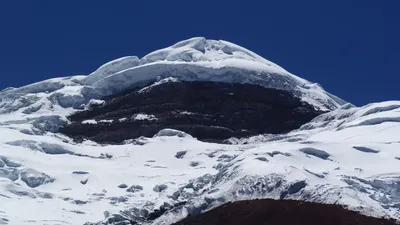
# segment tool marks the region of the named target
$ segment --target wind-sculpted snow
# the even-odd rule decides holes
[[[21,166],[21,164],[14,162],[10,160],[6,157],[4,156],[0,156],[0,163],[1,161],[0,165],[1,165],[0,167],[4,167],[7,166],[5,167],[17,168]]]
[[[379,153],[379,150],[375,150],[367,147],[359,146],[353,146],[354,149],[364,152],[369,153]]]
[[[85,77],[83,76],[73,76],[75,77],[56,78],[36,83],[19,88],[7,89],[0,92],[0,105],[1,113],[7,113],[16,111],[22,108],[25,108],[32,105],[36,103],[43,104],[53,103],[54,105],[58,100],[62,104],[67,102],[68,100],[62,98],[68,98],[69,95],[74,101],[78,100],[80,96],[79,90],[83,87],[79,81]],[[69,105],[64,105],[67,107],[72,107]],[[67,103],[72,104],[72,101]]]
[[[139,58],[135,56],[127,56],[129,57],[125,57],[114,60],[103,65],[94,72],[84,79],[84,83],[89,84],[89,85],[94,83],[106,77],[121,71],[127,69],[138,66],[139,64]]]
[[[164,130],[160,130],[155,136],[156,137],[169,137],[173,136],[182,137],[191,137],[191,136],[181,131],[176,130],[172,129],[162,129]]]
[[[22,168],[20,164],[9,161],[6,157],[2,156],[0,157],[2,161],[3,162],[4,162],[0,169],[0,178],[6,178],[14,182],[18,180],[19,178],[27,185],[32,188],[34,188],[54,181],[54,178],[52,178],[46,174],[37,171],[33,169],[27,168]]]
[[[61,155],[66,154],[78,156],[83,157],[93,157],[95,156],[91,156],[74,152],[70,150],[66,147],[61,144],[42,142],[37,142],[33,140],[15,140],[17,141],[6,142],[5,144],[13,146],[24,147],[30,150],[34,151],[38,151],[46,154],[55,155]]]
[[[307,147],[309,148],[304,148],[300,149],[300,151],[308,155],[312,155],[314,156],[325,160],[329,158],[330,154],[325,151],[313,148]]]
[[[29,187],[34,188],[47,183],[54,182],[54,178],[52,178],[47,175],[43,173],[41,173],[33,169],[25,169],[20,172],[20,176],[21,180],[25,182]]]
[[[333,128],[340,129],[344,129],[350,127],[365,126],[372,125],[376,125],[388,122],[395,122],[395,123],[400,121],[400,101],[389,101],[378,103],[370,104],[360,108],[355,107],[349,104],[344,105],[340,108],[332,112],[324,114],[316,118],[308,124],[303,126],[302,129],[311,129],[320,127],[324,127],[329,129]]]

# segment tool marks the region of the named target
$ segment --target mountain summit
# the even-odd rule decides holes
[[[242,47],[226,41],[209,40],[202,37],[198,37],[179,42],[169,47],[155,51],[147,55],[140,59],[136,57],[126,57],[113,61],[102,66],[95,72],[89,75],[84,81],[85,84],[90,85],[104,93],[108,94],[113,94],[136,84],[153,80],[157,78],[175,77],[185,81],[206,81],[255,84],[270,88],[289,91],[295,93],[298,97],[322,110],[330,110],[335,109],[344,104],[344,101],[326,92],[319,86],[289,73],[281,67]]]
[[[178,78],[183,81],[207,81],[231,83],[245,83],[259,85],[268,88],[288,91],[320,110],[326,111],[336,109],[347,102],[335,96],[326,92],[317,84],[309,82],[290,73],[279,66],[242,47],[226,41],[218,41],[201,38],[192,38],[175,44],[170,47],[153,52],[140,59],[135,56],[124,57],[105,64],[88,76],[77,76],[52,79],[19,88],[8,88],[0,92],[1,103],[0,112],[11,112],[32,105],[37,109],[40,105],[49,107],[56,104],[64,108],[72,107],[78,109],[92,99],[99,99],[109,95],[117,94],[129,88],[170,77]],[[50,103],[44,98],[51,99],[56,102]],[[27,99],[25,103],[20,102],[20,98]],[[36,103],[40,99],[44,102]]]

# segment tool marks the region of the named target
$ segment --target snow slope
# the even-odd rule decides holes
[[[115,146],[102,146],[89,142],[78,144],[56,134],[30,135],[4,125],[0,127],[2,138],[0,142],[1,155],[0,168],[0,218],[10,220],[9,224],[82,224],[88,221],[103,221],[108,214],[120,213],[138,218],[137,209],[146,209],[149,213],[167,203],[173,205],[183,201],[190,201],[179,214],[167,215],[159,218],[153,224],[167,224],[185,215],[189,211],[198,210],[207,201],[207,208],[235,199],[267,198],[287,198],[341,204],[367,214],[400,218],[400,151],[400,122],[400,102],[384,102],[360,108],[342,108],[317,118],[299,130],[285,135],[268,135],[250,138],[247,144],[224,145],[201,142],[180,132],[164,131],[155,137]],[[23,179],[22,173],[27,170],[31,172],[30,179]],[[27,184],[36,182],[39,186],[32,188]],[[10,162],[22,165],[16,168]],[[300,190],[292,190],[297,185]],[[380,121],[371,123],[367,121]]]
[[[285,198],[341,204],[369,215],[384,216],[400,219],[400,117],[400,101],[376,103],[357,108],[326,92],[319,86],[291,74],[282,68],[243,48],[228,42],[193,38],[154,52],[140,59],[136,57],[127,57],[115,60],[102,66],[90,75],[51,79],[19,88],[8,88],[0,93],[0,224],[80,224],[126,218],[145,221],[149,214],[160,207],[173,209],[150,223],[155,224],[167,224],[184,216],[188,213],[196,213],[231,200],[259,198]],[[178,78],[182,80],[207,80],[225,82],[252,83],[290,91],[320,109],[332,111],[318,117],[298,130],[284,135],[261,135],[241,140],[231,139],[232,145],[203,143],[179,131],[164,130],[154,137],[127,141],[122,145],[101,145],[88,141],[78,144],[66,137],[57,133],[58,128],[68,123],[66,116],[76,111],[101,103],[100,99],[107,95],[117,93],[126,88],[167,77]]]

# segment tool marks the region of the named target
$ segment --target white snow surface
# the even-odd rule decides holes
[[[346,106],[318,117],[298,130],[285,135],[263,135],[241,140],[232,140],[232,145],[205,143],[181,132],[168,131],[169,135],[157,135],[153,138],[143,138],[139,140],[142,144],[101,145],[88,141],[78,145],[68,138],[58,134],[48,133],[41,135],[32,135],[20,130],[30,129],[27,124],[0,124],[0,157],[0,218],[7,219],[10,224],[82,224],[89,221],[96,222],[106,220],[105,216],[125,211],[125,216],[135,209],[146,209],[151,211],[166,203],[173,204],[180,201],[189,201],[194,209],[207,199],[218,199],[209,206],[215,206],[231,200],[261,198],[278,198],[293,183],[303,180],[307,183],[306,187],[297,193],[289,194],[285,198],[340,204],[369,215],[390,217],[400,219],[400,151],[400,101],[392,101],[373,104],[359,108]],[[37,172],[32,174],[36,181],[45,176],[46,180],[37,187],[30,187],[22,178],[23,171],[32,169]],[[181,218],[188,213],[185,208],[178,214],[166,214],[152,224],[168,224]],[[126,190],[135,185],[140,186],[131,192]],[[14,168],[10,162],[22,165]],[[120,184],[125,184],[128,188],[120,188]],[[11,115],[0,115],[1,119]]]
[[[51,79],[19,88],[9,88],[0,93],[0,224],[83,224],[87,222],[104,222],[115,213],[127,218],[139,218],[141,210],[153,211],[166,204],[172,205],[185,201],[190,202],[179,210],[165,214],[151,224],[169,224],[200,208],[206,202],[208,209],[232,200],[262,198],[285,198],[339,204],[368,215],[400,218],[400,101],[376,103],[361,107],[355,107],[324,91],[319,85],[308,82],[291,74],[280,67],[241,47],[228,42],[193,38],[154,52],[140,59],[136,57],[125,57],[106,64],[90,75]],[[284,135],[261,135],[244,139],[232,139],[230,145],[201,142],[183,132],[166,129],[152,138],[143,138],[128,141],[121,145],[101,145],[88,141],[79,144],[56,132],[59,127],[68,123],[66,116],[74,112],[96,104],[103,104],[101,97],[118,92],[129,86],[141,84],[156,80],[163,83],[166,77],[169,83],[181,80],[208,80],[224,82],[252,83],[291,91],[306,101],[321,109],[334,109],[296,130]],[[295,184],[302,181],[306,183],[304,188],[284,194]],[[151,115],[139,114],[133,119],[155,119]],[[83,123],[111,122],[90,120]]]

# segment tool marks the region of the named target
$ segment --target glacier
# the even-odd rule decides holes
[[[52,79],[17,88],[8,88],[0,92],[0,224],[111,224],[119,221],[134,220],[144,224],[169,224],[175,222],[189,214],[195,214],[233,200],[264,198],[281,199],[293,199],[338,204],[367,215],[400,219],[400,101],[389,101],[357,107],[325,91],[319,86],[294,75],[277,65],[246,49],[226,41],[209,40],[204,38],[192,38],[151,53],[141,58],[134,56],[123,57],[105,64],[91,74]],[[151,138],[141,138],[118,145],[99,144],[89,140],[79,143],[57,132],[59,128],[69,123],[67,116],[75,112],[103,103],[102,98],[118,93],[134,86],[144,86],[143,91],[165,78],[192,81],[207,81],[257,84],[266,87],[289,91],[318,109],[326,112],[291,133],[275,135],[265,134],[241,139],[231,138],[229,145],[203,142],[181,131],[163,130]],[[154,212],[165,208],[165,214],[154,216]],[[137,119],[150,119],[149,115],[142,114]]]

